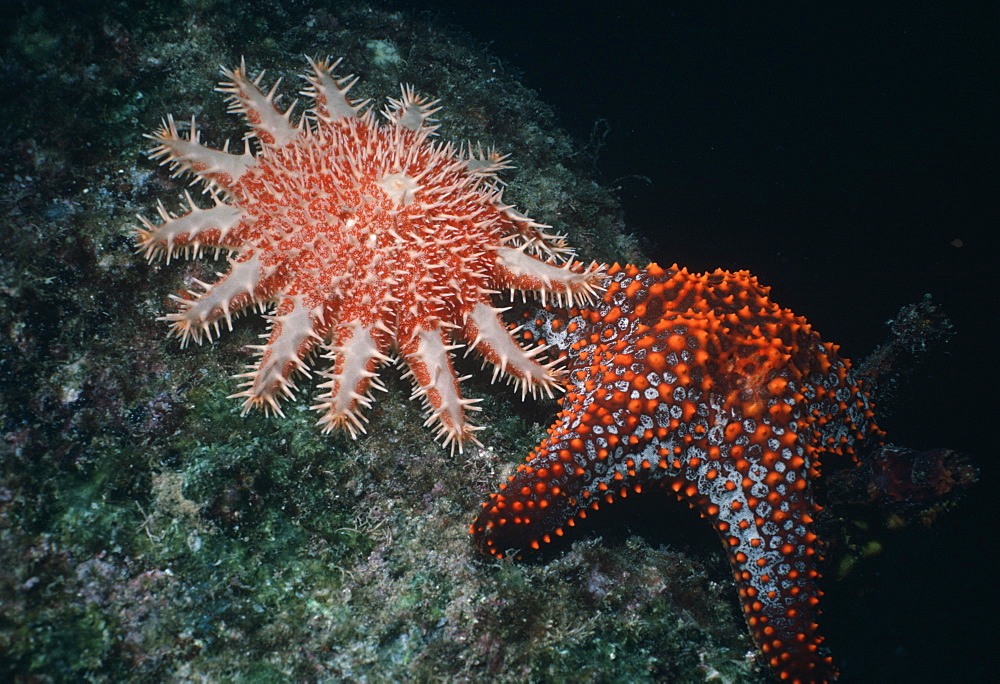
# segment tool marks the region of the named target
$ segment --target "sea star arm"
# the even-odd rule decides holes
[[[317,424],[322,426],[324,433],[339,428],[346,428],[353,437],[366,432],[364,424],[367,420],[360,410],[371,406],[370,388],[385,391],[385,387],[378,382],[376,370],[378,366],[391,360],[386,353],[389,345],[385,338],[385,332],[375,325],[365,326],[359,319],[350,323],[337,326],[333,334],[334,344],[326,345],[327,353],[325,357],[335,360],[332,366],[320,374],[329,379],[318,387],[327,390],[319,396],[320,403],[311,407],[323,413]]]
[[[486,178],[493,178],[501,170],[512,168],[509,162],[509,155],[500,153],[496,149],[490,148],[484,151],[479,144],[474,152],[471,145],[464,145],[461,150],[461,158],[465,159],[464,167],[469,174]]]
[[[529,244],[524,244],[517,248],[505,247],[497,249],[497,284],[502,288],[508,288],[512,291],[534,291],[544,305],[548,296],[552,298],[558,305],[567,306],[589,302],[599,292],[603,269],[594,264],[584,270],[579,262],[570,261],[560,265],[541,261],[526,253]]]
[[[441,109],[437,106],[438,100],[431,101],[429,98],[419,95],[408,85],[402,85],[400,99],[389,98],[386,106],[383,110],[383,114],[391,124],[410,131],[422,133],[421,140],[433,134],[439,127],[431,124],[433,114]],[[414,147],[406,151],[411,158],[420,152],[418,148]]]
[[[222,151],[200,144],[200,134],[192,116],[189,136],[186,138],[181,135],[172,116],[163,121],[161,128],[151,134],[144,136],[159,143],[147,152],[150,158],[170,167],[175,178],[189,172],[211,189],[220,188],[230,192],[235,188],[239,180],[254,162],[254,158],[249,149],[249,140],[244,144],[244,153],[240,155],[228,153],[228,140]]]
[[[137,228],[137,251],[143,253],[149,261],[163,257],[168,264],[177,251],[193,252],[192,256],[197,256],[203,246],[221,247],[237,251],[239,244],[227,244],[227,237],[241,222],[244,212],[237,207],[224,203],[216,195],[215,206],[207,209],[198,208],[189,193],[184,191],[189,206],[188,213],[176,217],[168,212],[160,201],[157,209],[163,223],[157,225],[140,215],[141,227]]]
[[[784,480],[761,501],[754,493],[753,488],[763,486],[775,475],[766,475],[751,485],[738,487],[728,506],[716,504],[711,496],[695,495],[691,503],[703,516],[710,520],[726,547],[736,582],[742,608],[752,636],[767,658],[769,663],[785,680],[805,682],[828,681],[837,675],[831,657],[819,654],[818,648],[824,639],[817,634],[821,593],[815,583],[819,580],[817,538],[812,529],[812,513],[816,508],[804,489],[791,493]],[[748,481],[748,475],[733,469],[721,481]],[[796,476],[792,482],[807,482],[803,471]],[[764,452],[765,458],[779,459],[778,455]],[[778,495],[777,488],[786,493]]]
[[[469,351],[474,351],[483,359],[494,366],[494,382],[498,374],[503,373],[520,389],[523,398],[529,391],[533,396],[539,388],[549,397],[553,397],[553,390],[560,391],[559,376],[553,371],[556,361],[543,365],[533,358],[546,348],[543,344],[530,349],[525,349],[511,337],[514,331],[509,331],[499,318],[503,310],[495,308],[481,301],[475,305],[459,335],[467,342]]]
[[[310,306],[303,295],[290,294],[282,297],[274,314],[266,317],[270,324],[270,331],[261,336],[268,338],[266,344],[249,346],[260,354],[257,363],[248,366],[249,371],[233,377],[246,379],[240,386],[246,388],[228,397],[244,399],[242,415],[255,407],[262,407],[265,411],[283,415],[279,405],[280,398],[293,398],[296,387],[291,377],[295,372],[310,375],[304,360],[323,338],[322,319],[322,306]]]
[[[368,104],[368,100],[351,102],[347,96],[348,91],[357,83],[358,78],[352,75],[341,77],[333,72],[341,62],[341,57],[331,63],[329,59],[323,60],[315,60],[306,57],[314,73],[305,77],[309,85],[300,94],[313,99],[314,105],[311,111],[312,115],[328,121],[343,117],[350,118],[357,117],[362,109]]]
[[[518,210],[512,205],[505,205],[501,214],[516,227],[518,234],[507,237],[504,241],[508,246],[512,245],[542,259],[553,258],[559,261],[569,260],[576,252],[568,245],[565,236],[545,231],[552,226],[539,223],[530,218]],[[605,268],[596,264],[591,264],[591,269],[599,268],[597,276],[598,278]],[[502,190],[498,188],[496,202],[501,202]]]
[[[467,377],[456,378],[449,352],[459,347],[449,345],[441,329],[418,330],[400,350],[409,369],[407,375],[413,378],[416,388],[412,397],[423,399],[430,414],[425,426],[437,426],[437,436],[443,438],[444,445],[462,451],[466,441],[478,442],[473,433],[480,428],[469,424],[465,415],[467,410],[480,410],[472,405],[480,400],[462,399],[458,383]]]
[[[264,75],[263,70],[252,82],[247,76],[245,62],[242,58],[240,66],[232,70],[223,68],[221,73],[229,79],[219,84],[217,91],[228,95],[229,112],[242,115],[250,126],[253,135],[265,145],[281,147],[294,140],[300,131],[299,127],[291,124],[290,118],[295,106],[294,102],[283,112],[277,108],[277,92],[281,79],[278,80],[266,95],[259,86]]]
[[[252,253],[230,260],[230,270],[217,281],[211,284],[195,281],[202,288],[201,292],[188,291],[186,296],[171,295],[171,300],[177,305],[177,310],[158,318],[171,324],[172,332],[180,339],[183,348],[190,339],[200,344],[203,336],[212,339],[213,333],[217,333],[218,321],[224,317],[230,330],[232,329],[232,314],[252,304],[255,300],[262,273],[261,261],[257,255]]]
[[[734,464],[712,459],[708,453],[671,459],[671,442],[654,442],[628,456],[609,457],[606,427],[615,424],[614,412],[598,408],[581,421],[576,414],[564,412],[551,434],[486,505],[471,529],[480,549],[499,558],[534,551],[561,535],[589,513],[637,492],[660,489],[675,493],[707,518],[719,534],[729,555],[741,603],[752,635],[776,670],[785,673],[790,681],[826,681],[836,673],[829,658],[816,653],[822,638],[816,634],[820,591],[816,585],[816,536],[812,531],[811,506],[802,492],[786,492],[779,502],[776,485],[760,468],[747,464],[745,474]],[[651,416],[639,415],[637,425],[657,425]],[[787,480],[806,484],[803,472]],[[569,403],[581,400],[571,392],[564,400]],[[669,413],[660,412],[664,423],[669,425]],[[764,459],[777,459],[777,454],[764,454]]]

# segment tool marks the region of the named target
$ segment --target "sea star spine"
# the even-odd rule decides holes
[[[450,355],[465,345],[526,393],[559,389],[557,370],[534,360],[537,351],[513,341],[492,302],[498,291],[527,293],[568,306],[587,303],[598,291],[602,268],[575,262],[562,239],[504,202],[496,172],[509,167],[497,152],[433,142],[435,105],[405,86],[381,113],[384,124],[366,104],[347,98],[357,79],[334,74],[338,62],[312,60],[304,94],[313,105],[293,124],[295,104],[280,109],[277,83],[266,93],[261,89],[262,75],[250,80],[245,65],[227,71],[218,90],[228,97],[230,111],[244,117],[250,129],[241,155],[203,145],[193,119],[186,137],[170,116],[150,138],[157,144],[148,153],[178,175],[189,174],[209,192],[215,206],[201,208],[186,194],[187,208],[177,216],[159,204],[159,224],[140,217],[137,248],[150,259],[200,255],[204,250],[227,253],[228,271],[172,299],[177,310],[163,317],[183,344],[213,339],[222,320],[231,329],[233,317],[252,306],[269,311],[265,343],[253,346],[258,359],[240,376],[244,413],[255,407],[281,414],[280,400],[294,396],[296,375],[309,375],[310,359],[317,355],[330,360],[316,405],[323,430],[344,429],[354,436],[365,431],[363,409],[371,405],[379,367],[394,357],[404,362],[442,440],[460,449],[476,429],[466,421],[473,402],[462,398]]]
[[[780,678],[798,682],[826,681],[837,675],[830,658],[819,653],[818,542],[811,525],[818,509],[811,492],[824,454],[852,455],[852,442],[876,433],[867,397],[851,376],[849,363],[803,319],[778,306],[748,272],[697,274],[652,264],[645,269],[612,267],[603,301],[593,308],[541,313],[526,325],[527,332],[567,354],[568,387],[556,420],[544,441],[486,503],[470,530],[480,550],[499,558],[541,548],[589,513],[632,494],[653,490],[670,492],[697,509],[716,529],[727,551],[751,634]]]

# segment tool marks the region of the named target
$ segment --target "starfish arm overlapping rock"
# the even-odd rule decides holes
[[[820,654],[816,626],[820,593],[817,586],[819,550],[811,522],[817,510],[812,490],[825,454],[852,454],[852,442],[877,433],[867,396],[852,378],[849,364],[802,319],[771,301],[765,288],[746,272],[697,274],[652,265],[644,269],[614,266],[609,272],[605,299],[592,308],[541,312],[525,327],[528,333],[567,354],[568,387],[557,419],[546,438],[483,508],[470,530],[480,550],[500,558],[539,549],[591,512],[630,494],[650,490],[667,491],[691,503],[718,531],[731,562],[743,609],[753,637],[780,678],[800,682],[826,681],[836,675],[831,659]]]

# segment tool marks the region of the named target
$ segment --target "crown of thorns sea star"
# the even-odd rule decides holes
[[[430,414],[427,421],[453,450],[476,437],[466,415],[474,401],[462,398],[450,353],[466,345],[524,393],[559,389],[557,371],[534,360],[540,348],[520,346],[503,323],[492,299],[500,291],[528,293],[566,305],[586,303],[597,293],[602,268],[573,261],[564,240],[503,202],[497,171],[509,167],[498,153],[433,141],[435,104],[406,87],[377,115],[367,104],[346,97],[358,79],[334,75],[339,61],[311,60],[304,94],[312,104],[293,124],[295,104],[279,110],[278,83],[265,94],[260,88],[261,76],[249,80],[245,65],[228,71],[218,90],[228,96],[231,112],[242,115],[249,127],[242,154],[203,146],[194,121],[185,137],[170,116],[150,138],[156,142],[149,156],[171,167],[175,176],[191,174],[212,199],[212,207],[198,207],[187,192],[187,206],[177,215],[158,204],[159,223],[141,217],[136,232],[138,248],[149,259],[199,256],[205,250],[225,254],[229,267],[211,283],[195,281],[195,287],[172,297],[175,310],[163,316],[183,345],[217,336],[222,320],[231,329],[234,316],[254,306],[266,314],[269,328],[237,392],[245,413],[256,407],[281,414],[280,400],[293,397],[296,374],[308,375],[313,355],[329,359],[316,405],[324,431],[343,428],[353,436],[365,431],[363,409],[371,406],[379,366],[395,357],[405,365]]]

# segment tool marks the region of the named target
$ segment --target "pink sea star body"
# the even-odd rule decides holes
[[[193,120],[189,137],[183,137],[171,117],[151,137],[157,144],[149,153],[179,174],[191,173],[213,197],[215,206],[200,209],[187,195],[188,209],[176,216],[159,205],[159,225],[140,216],[137,243],[148,259],[196,256],[207,249],[228,254],[228,272],[173,299],[176,310],[163,317],[183,343],[212,338],[223,320],[231,330],[233,315],[252,306],[269,311],[269,331],[237,394],[247,411],[257,406],[280,414],[279,400],[293,396],[295,373],[308,374],[309,358],[318,352],[330,360],[316,405],[324,431],[343,427],[354,436],[365,430],[361,409],[371,406],[378,367],[395,355],[407,366],[443,442],[459,448],[474,435],[465,413],[473,402],[462,397],[450,352],[465,344],[525,392],[559,387],[554,370],[533,360],[539,348],[525,349],[512,338],[491,301],[498,291],[531,293],[570,305],[590,299],[600,278],[600,269],[573,262],[562,239],[504,203],[496,173],[506,167],[503,156],[432,142],[434,105],[407,88],[382,111],[383,121],[367,106],[346,97],[356,79],[334,75],[338,62],[312,61],[305,92],[313,104],[293,125],[294,104],[283,111],[277,108],[276,84],[266,95],[241,67],[229,71],[219,89],[250,126],[242,155],[201,145]]]

